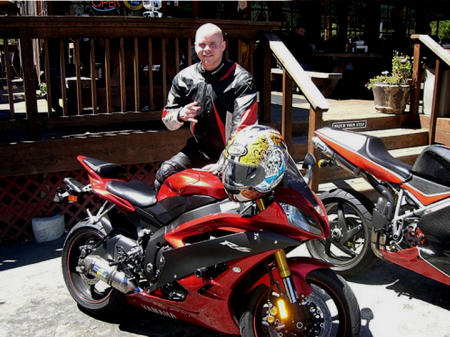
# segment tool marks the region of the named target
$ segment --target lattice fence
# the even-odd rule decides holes
[[[38,217],[46,217],[58,214],[64,214],[66,229],[70,229],[80,220],[86,217],[86,207],[95,212],[101,204],[94,200],[94,195],[89,195],[84,198],[80,198],[78,203],[62,206],[53,202],[53,198],[57,188],[64,185],[63,179],[67,177],[73,177],[87,185],[88,179],[85,170],[76,170],[74,171],[62,172],[25,176],[4,178],[0,178],[0,245],[5,245],[18,242],[34,240],[31,223],[33,218]],[[155,175],[161,163],[156,163],[134,164],[127,166],[128,173],[127,180],[139,180],[153,186]]]

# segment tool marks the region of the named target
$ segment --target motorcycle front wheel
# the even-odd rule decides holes
[[[240,325],[241,337],[283,337],[306,336],[329,337],[342,337],[359,336],[361,325],[359,306],[353,292],[343,278],[331,270],[327,269],[317,269],[307,274],[307,281],[313,290],[307,298],[298,300],[303,316],[300,322],[286,322],[277,316],[272,324],[268,318],[271,314],[271,307],[277,303],[278,294],[269,294],[269,288],[265,286],[258,286],[251,296],[244,312],[241,316]]]
[[[377,259],[371,249],[371,232],[372,210],[369,202],[365,202],[356,192],[338,189],[333,191],[323,193],[320,197],[324,205],[328,218],[330,226],[330,236],[325,239],[320,239],[308,241],[306,245],[309,252],[312,257],[325,261],[334,265],[332,269],[344,276],[357,276],[371,267]]]
[[[125,297],[122,293],[95,277],[85,272],[81,266],[84,252],[88,251],[98,243],[105,235],[103,232],[92,227],[82,226],[69,234],[65,241],[62,253],[62,268],[64,280],[71,295],[81,308],[88,313],[102,316],[113,315],[121,310],[125,302]]]

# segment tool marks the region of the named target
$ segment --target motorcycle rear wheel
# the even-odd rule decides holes
[[[260,286],[255,289],[248,302],[245,310],[240,319],[240,329],[242,337],[280,337],[307,336],[330,337],[342,337],[359,336],[361,326],[360,309],[354,293],[344,279],[331,270],[327,269],[318,269],[311,272],[307,275],[307,282],[312,288],[312,292],[304,302],[306,315],[301,323],[305,329],[299,331],[295,328],[295,324],[280,330],[275,329],[274,324],[268,324],[265,320],[268,310],[268,299],[272,302],[277,300],[272,294],[268,294],[269,288],[265,286]]]
[[[338,189],[332,191],[323,193],[320,197],[325,207],[330,225],[331,235],[327,238],[308,241],[306,245],[309,252],[312,257],[325,261],[334,265],[332,269],[344,276],[357,276],[372,267],[377,259],[371,249],[372,215],[372,208],[370,203],[366,202],[354,191],[346,191]]]
[[[99,242],[104,237],[104,233],[92,227],[82,226],[69,234],[65,241],[62,253],[62,268],[64,280],[71,296],[85,312],[96,315],[103,316],[112,315],[120,311],[125,303],[125,295],[93,276],[82,272],[79,267],[80,251],[81,247],[86,246],[92,246]]]

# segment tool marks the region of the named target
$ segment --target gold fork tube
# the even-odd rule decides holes
[[[285,250],[281,249],[274,254],[275,256],[276,264],[278,268],[280,277],[283,279],[287,277],[291,276],[291,272],[287,262]]]

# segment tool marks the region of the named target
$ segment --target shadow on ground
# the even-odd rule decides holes
[[[14,245],[10,247],[0,246],[0,272],[4,270],[15,268],[37,263],[55,258],[61,257],[61,253],[65,238],[65,235],[54,241],[40,243],[34,242],[28,242]]]
[[[372,285],[385,285],[386,289],[394,291],[397,297],[405,296],[411,299],[414,298],[450,311],[450,288],[449,286],[433,280],[411,271],[391,263],[380,260],[369,270],[356,277],[346,277],[347,281],[363,284]]]

